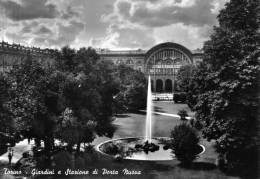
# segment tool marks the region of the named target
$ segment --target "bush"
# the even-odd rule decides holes
[[[174,93],[173,99],[175,103],[179,102],[184,103],[186,102],[186,93],[182,92],[178,93]]]
[[[198,130],[201,130],[203,126],[199,120],[192,118],[190,121],[191,126]]]
[[[177,159],[181,162],[186,165],[188,165],[196,158],[199,140],[200,140],[198,135],[196,131],[189,125],[185,123],[182,123],[182,124],[175,126],[173,130],[171,132],[171,138],[173,138],[171,142],[171,148],[172,148]]]
[[[118,146],[112,142],[110,143],[109,143],[106,145],[104,145],[103,150],[104,152],[110,155],[114,155],[118,154],[119,150]]]
[[[186,120],[186,117],[188,117],[188,115],[187,111],[183,109],[184,110],[180,110],[178,111],[178,115],[179,115],[181,120]]]
[[[134,151],[135,151],[137,150],[131,147],[129,147],[127,143],[119,142],[114,142],[116,143],[111,142],[109,143],[104,145],[102,149],[103,152],[107,154],[112,155],[114,156],[117,161],[117,159],[121,160],[121,159],[119,159],[119,155],[122,159],[124,158],[128,156],[131,156]]]

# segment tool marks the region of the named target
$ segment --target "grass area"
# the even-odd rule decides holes
[[[178,103],[177,104],[171,101],[167,102],[158,101],[154,101],[153,103],[154,105],[155,111],[160,112],[175,114],[177,114],[179,110],[183,109],[187,111],[190,117],[191,116],[195,114],[189,109],[189,108],[186,104]]]

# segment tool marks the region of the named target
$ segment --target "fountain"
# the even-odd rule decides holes
[[[119,156],[123,159],[138,160],[154,161],[159,160],[174,160],[174,154],[173,150],[169,146],[172,139],[168,137],[152,137],[152,118],[153,106],[152,101],[151,80],[149,75],[148,79],[147,98],[146,116],[145,127],[145,137],[133,137],[116,139],[110,140],[100,144],[96,147],[99,152],[105,155],[112,156],[116,158]],[[200,145],[201,150],[198,155],[202,154],[205,150],[204,146]]]
[[[147,110],[146,117],[146,127],[145,132],[146,130],[145,136],[145,140],[149,143],[151,143],[152,135],[152,107],[153,109],[152,101],[152,97],[151,84],[151,80],[149,75],[148,79],[148,83],[147,98],[147,105],[146,110],[147,108],[146,112]]]

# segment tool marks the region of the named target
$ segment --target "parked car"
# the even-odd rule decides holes
[[[174,93],[173,98],[173,99],[175,103],[180,103],[178,102],[182,103],[185,103],[186,101],[186,93],[184,92],[177,92],[179,93]]]

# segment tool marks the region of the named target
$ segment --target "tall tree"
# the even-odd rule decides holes
[[[188,101],[196,112],[196,117],[204,124],[203,133],[208,140],[215,139],[216,143],[217,152],[227,160],[227,168],[236,172],[241,171],[250,173],[249,168],[256,171],[254,159],[257,159],[256,146],[258,104],[259,100],[258,91],[258,87],[259,83],[258,79],[259,71],[259,44],[260,40],[259,35],[259,1],[255,0],[230,0],[218,16],[219,26],[215,28],[210,40],[204,44],[204,60],[195,75],[189,89],[193,95]]]
[[[144,108],[146,105],[147,81],[144,74],[141,72],[133,69],[124,65],[120,65],[117,69],[117,76],[119,77],[120,87],[120,91],[115,97],[115,101],[116,105],[125,106],[126,109],[131,110],[138,110]]]
[[[43,140],[45,145],[46,150],[50,150],[53,147],[54,131],[58,118],[63,110],[61,92],[61,86],[62,82],[65,77],[58,72],[53,71],[53,69],[46,69],[40,64],[33,60],[32,60],[29,55],[28,59],[19,66],[15,67],[9,74],[9,76],[12,81],[13,85],[10,91],[11,97],[8,103],[8,107],[12,117],[15,122],[15,128],[17,132],[25,133],[30,136],[26,137],[34,137]]]
[[[66,110],[71,110],[71,113],[68,118],[62,117],[62,125],[57,131],[57,137],[71,145],[77,144],[77,148],[79,151],[81,143],[89,143],[93,141],[96,135],[104,135],[112,138],[115,129],[111,123],[113,97],[118,91],[117,86],[118,86],[114,79],[114,66],[110,63],[100,61],[97,53],[91,48],[82,48],[76,52],[67,47],[67,55],[61,55],[60,61],[65,62],[69,60],[73,62],[73,67],[66,68],[69,66],[65,63],[62,64],[64,71],[68,76],[63,91],[63,95],[65,100]],[[64,54],[64,48],[60,54]],[[70,59],[67,57],[73,57]]]

